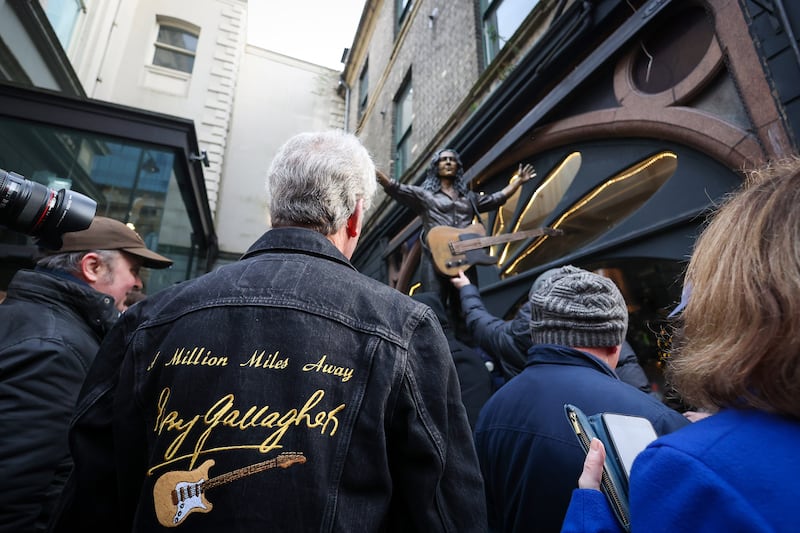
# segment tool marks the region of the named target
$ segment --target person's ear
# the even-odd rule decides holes
[[[363,221],[363,199],[359,199],[355,210],[348,219],[346,224],[347,234],[349,238],[357,238],[360,234]]]
[[[618,345],[616,346],[606,347],[609,364],[613,369],[618,365],[621,353],[622,345]]]
[[[89,252],[83,256],[79,264],[79,271],[80,277],[89,283],[95,283],[100,277],[106,267],[105,264],[97,253],[93,252]]]

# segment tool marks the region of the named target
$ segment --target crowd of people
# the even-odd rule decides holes
[[[429,256],[423,262],[423,290],[410,297],[357,271],[350,262],[378,185],[422,218],[421,247],[433,225],[467,226],[479,213],[499,206],[537,173],[522,163],[507,187],[493,194],[477,195],[466,189],[460,156],[450,148],[435,154],[424,186],[398,184],[378,169],[357,136],[336,130],[295,134],[277,152],[266,175],[271,226],[237,262],[144,297],[140,268],[168,268],[173,261],[148,249],[137,233],[119,221],[97,216],[88,229],[63,235],[63,245],[14,277],[0,306],[0,511],[0,532],[157,531],[174,527],[198,531],[329,531],[578,532],[623,531],[600,488],[606,449],[595,439],[586,454],[565,417],[564,404],[576,405],[588,415],[610,412],[647,418],[659,436],[637,457],[630,475],[630,519],[632,531],[791,531],[791,484],[800,467],[790,448],[800,430],[800,344],[793,332],[800,324],[795,297],[800,281],[800,159],[773,164],[754,174],[724,203],[698,239],[685,275],[685,301],[672,319],[676,336],[667,376],[694,412],[680,414],[651,393],[649,383],[626,339],[629,313],[622,293],[611,279],[569,263],[545,271],[533,282],[526,301],[510,321],[488,313],[468,268],[452,277],[436,271]]]

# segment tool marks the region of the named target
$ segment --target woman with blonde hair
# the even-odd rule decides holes
[[[685,274],[692,293],[680,317],[668,374],[671,382],[687,402],[715,414],[652,442],[634,461],[630,481],[631,531],[796,531],[795,509],[800,463],[797,445],[800,440],[800,159],[794,157],[751,172],[741,190],[728,197],[699,238]],[[603,495],[598,491],[605,452],[601,443],[594,439],[562,531],[613,531],[617,528]]]

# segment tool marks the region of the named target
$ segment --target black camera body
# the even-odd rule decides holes
[[[88,228],[95,215],[97,203],[90,198],[74,191],[63,189],[58,191],[27,179],[18,174],[0,169],[0,224],[12,230],[37,238],[40,245],[52,249],[60,249],[62,233],[82,230]]]

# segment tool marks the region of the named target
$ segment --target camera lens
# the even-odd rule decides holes
[[[58,191],[33,181],[28,180],[18,174],[0,169],[0,224],[16,231],[32,236],[41,238],[44,243],[60,243],[60,236],[65,232],[82,230],[90,225],[96,210],[96,202],[80,193],[64,189]]]

